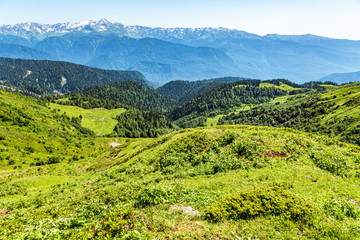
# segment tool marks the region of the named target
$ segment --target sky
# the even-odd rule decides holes
[[[261,35],[276,33],[290,35],[311,34],[337,38],[344,38],[356,40],[360,40],[360,29],[358,25],[360,21],[360,0],[180,0],[89,0],[0,0],[0,24],[14,24],[24,22],[34,22],[51,24],[56,23],[106,19],[128,25],[139,25],[151,27],[223,27],[241,30]]]

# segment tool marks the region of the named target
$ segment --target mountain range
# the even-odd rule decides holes
[[[324,82],[328,81],[335,82],[339,84],[342,84],[352,82],[359,82],[360,80],[360,70],[359,72],[343,73],[334,73],[327,76],[319,80]]]
[[[260,36],[242,31],[223,28],[153,28],[138,26],[126,26],[122,24],[103,19],[99,21],[89,21],[77,23],[42,24],[34,23],[25,23],[13,25],[4,25],[0,27],[0,57],[35,59],[42,59],[66,61],[107,69],[120,70],[137,70],[143,73],[146,78],[163,84],[172,80],[194,80],[230,76],[236,76],[262,79],[285,78],[300,83],[319,79],[335,72],[355,72],[360,70],[360,41],[342,40],[310,35],[291,36],[273,35]]]

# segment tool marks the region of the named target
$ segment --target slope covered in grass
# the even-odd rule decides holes
[[[98,138],[94,138],[94,133],[90,130],[82,126],[80,118],[74,115],[67,115],[60,111],[60,109],[47,106],[44,101],[14,93],[0,91],[0,166],[4,169],[24,168],[28,167],[32,164],[39,165],[50,163],[78,160],[85,157],[94,157],[101,153],[104,149],[109,147],[110,139],[105,140]]]
[[[342,143],[332,139],[288,129],[244,126],[220,126],[216,127],[184,130],[153,139],[122,140],[120,146],[112,150],[109,155],[93,159],[84,158],[82,163],[61,163],[18,170],[3,170],[2,174],[7,176],[0,186],[0,235],[6,238],[17,238],[122,239],[234,239],[249,238],[262,239],[352,239],[360,237],[359,225],[360,209],[359,164],[360,160],[359,147]],[[57,176],[62,176],[61,181],[55,183]],[[45,179],[52,179],[46,186]],[[253,204],[241,205],[245,202]]]
[[[118,122],[115,118],[125,112],[127,110],[122,108],[116,109],[110,109],[110,110],[102,108],[89,109],[85,109],[75,106],[61,105],[50,103],[49,106],[55,109],[60,109],[60,114],[65,112],[67,116],[72,117],[80,117],[82,126],[89,129],[99,136],[110,134],[113,132],[115,127]]]
[[[335,87],[329,88],[324,92],[307,95],[297,95],[293,97],[288,97],[286,101],[278,104],[267,104],[254,108],[225,116],[219,120],[218,124],[239,124],[260,125],[282,127],[289,127],[305,131],[316,132],[334,137],[343,141],[360,144],[360,83],[356,83]]]
[[[204,92],[184,102],[183,102],[171,109],[168,114],[169,118],[181,127],[185,128],[201,126],[205,125],[207,117],[231,112],[231,108],[237,108],[241,107],[245,104],[257,104],[266,102],[278,96],[286,95],[287,92],[274,87],[268,88],[260,87],[261,80],[244,80],[236,82],[220,84],[221,85]]]

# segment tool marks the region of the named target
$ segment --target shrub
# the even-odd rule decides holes
[[[29,153],[34,153],[35,151],[36,150],[32,147],[25,147],[24,150]]]
[[[191,153],[198,154],[202,152],[210,141],[208,134],[204,132],[194,131],[189,134],[185,135],[178,139],[177,140],[176,142],[172,143],[169,147],[168,153],[175,153],[173,152],[180,153]]]
[[[56,156],[52,156],[51,158],[50,156],[46,162],[46,164],[53,164],[61,162],[60,161],[60,157]]]
[[[206,219],[218,221],[224,218],[228,218],[236,220],[239,219],[250,219],[262,215],[281,215],[286,218],[299,221],[304,220],[311,215],[314,210],[314,206],[291,192],[282,188],[274,186],[275,187],[260,187],[253,190],[243,191],[237,194],[231,194],[224,197],[218,202],[212,206],[208,206],[205,211],[205,215]]]
[[[41,160],[37,160],[37,161],[30,164],[30,166],[40,166],[48,164],[52,164],[59,163],[60,161],[60,157],[58,156],[51,156],[53,157],[49,157],[48,160],[45,161]]]
[[[241,157],[241,156],[249,159],[253,159],[254,157],[259,156],[262,151],[262,146],[260,143],[250,140],[244,140],[240,141],[237,141],[233,143],[232,148],[233,152],[239,157]]]
[[[217,139],[219,143],[219,146],[222,147],[226,146],[234,142],[238,135],[232,132],[228,133],[226,133],[222,135]]]
[[[8,161],[8,165],[14,165],[15,164],[15,160],[11,159]]]
[[[93,238],[112,239],[145,239],[136,229],[140,227],[140,223],[138,219],[142,219],[134,210],[133,208],[124,208],[126,209],[121,209],[110,213],[102,220],[99,227],[93,229]]]
[[[344,158],[334,155],[325,154],[321,152],[311,152],[309,156],[316,166],[320,168],[336,175],[343,176],[348,176],[348,174],[351,168],[350,164]]]
[[[152,187],[141,190],[135,198],[135,205],[136,207],[140,207],[151,206],[160,204],[167,203],[169,202],[173,194],[170,188],[160,187],[161,188]]]

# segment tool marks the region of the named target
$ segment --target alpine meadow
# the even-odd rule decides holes
[[[321,11],[323,22],[301,12],[310,8],[308,1],[290,3],[280,0],[270,4],[260,0],[249,3],[226,0],[222,3],[210,0],[206,5],[201,1],[167,2],[160,0],[150,4],[142,0],[134,2],[104,0],[102,4],[82,1],[44,4],[37,0],[32,3],[20,0],[19,6],[8,1],[0,2],[0,64],[0,239],[207,239],[360,239],[360,42],[355,30],[351,31],[347,19],[358,17],[349,9],[360,9],[360,4],[345,0],[341,7],[331,0],[326,6],[314,2],[311,8]],[[79,22],[72,19],[94,17],[118,18]],[[345,8],[349,10],[347,18],[339,13]],[[119,23],[121,19],[135,24],[127,25]],[[242,26],[258,34],[241,31]],[[305,26],[311,34],[301,34]],[[340,9],[335,17],[331,8]],[[272,34],[274,29],[287,35]],[[45,22],[52,24],[36,23],[32,20]],[[139,22],[152,27],[140,26]]]

